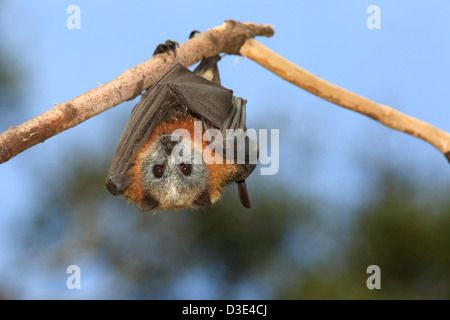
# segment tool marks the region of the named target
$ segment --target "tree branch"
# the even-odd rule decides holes
[[[341,88],[318,77],[301,68],[277,54],[253,39],[248,39],[240,49],[240,55],[253,60],[265,68],[284,79],[305,90],[328,101],[340,106],[367,116],[383,124],[388,127],[414,136],[431,144],[441,152],[447,159],[450,163],[450,134],[435,127],[425,122],[402,113],[387,106],[376,103],[366,98]]]
[[[187,68],[205,57],[213,56],[219,53],[238,54],[251,59],[282,78],[309,92],[335,104],[365,115],[389,127],[417,137],[433,145],[450,160],[450,134],[422,121],[343,89],[313,75],[280,56],[253,39],[254,36],[272,36],[274,32],[272,26],[250,23],[241,23],[228,19],[223,25],[206,31],[179,46],[176,57],[169,54],[160,54],[124,72],[115,79],[106,84],[91,90],[73,99],[58,105],[46,112],[16,127],[12,127],[0,135],[0,163],[5,162],[26,149],[39,143],[96,115],[125,101],[133,99],[144,90],[148,88],[159,79],[173,66],[179,62]]]
[[[40,115],[16,127],[11,127],[0,135],[0,163],[5,162],[23,151],[63,131],[73,127],[96,115],[113,107],[125,101],[134,99],[138,95],[157,81],[171,68],[177,63],[189,67],[202,59],[223,52],[231,54],[238,54],[240,48],[245,41],[256,36],[272,36],[274,31],[272,26],[252,23],[241,23],[228,19],[223,25],[206,31],[178,46],[176,58],[171,54],[162,54],[152,57],[148,60],[122,73],[115,79],[66,102],[59,104]]]

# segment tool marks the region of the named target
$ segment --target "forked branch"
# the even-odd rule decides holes
[[[0,135],[0,163],[5,162],[23,151],[49,138],[125,101],[133,99],[144,90],[152,85],[177,63],[189,67],[202,59],[223,52],[230,54],[239,54],[252,60],[286,80],[326,100],[343,107],[363,114],[389,127],[417,137],[433,145],[450,160],[450,134],[422,121],[343,89],[313,75],[280,56],[253,39],[256,36],[272,36],[274,32],[272,26],[252,23],[240,23],[229,19],[221,26],[213,28],[202,33],[179,46],[176,57],[170,54],[160,54],[124,72],[115,79],[103,85],[89,91],[73,99],[55,106],[46,112],[16,127],[11,127]]]

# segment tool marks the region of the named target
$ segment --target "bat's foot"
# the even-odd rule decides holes
[[[171,50],[176,58],[176,47],[179,46],[179,43],[175,41],[171,40],[167,40],[166,42],[158,45],[155,50],[153,54],[154,55],[156,55],[162,53],[167,53]],[[192,39],[196,34],[202,33],[201,32],[197,30],[193,30],[190,34],[188,39]]]
[[[178,42],[170,40],[167,40],[166,42],[157,46],[153,54],[154,55],[156,55],[162,53],[167,53],[170,51],[172,51],[175,57],[176,55],[176,48],[179,44]]]

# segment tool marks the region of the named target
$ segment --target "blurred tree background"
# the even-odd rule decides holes
[[[41,297],[78,298],[77,292],[70,292],[65,288],[66,266],[73,264],[81,266],[83,298],[142,299],[450,299],[450,205],[448,184],[427,182],[412,168],[391,166],[388,159],[368,159],[372,155],[360,156],[359,169],[366,172],[369,195],[353,206],[340,206],[326,195],[308,196],[308,176],[314,173],[307,164],[318,162],[322,153],[300,151],[310,150],[317,137],[311,133],[307,138],[299,136],[295,146],[288,149],[289,164],[295,172],[291,182],[270,176],[251,176],[248,183],[253,208],[248,210],[241,207],[235,186],[230,186],[221,200],[213,208],[163,213],[143,213],[122,199],[112,197],[103,186],[114,147],[95,152],[81,143],[76,145],[76,151],[60,156],[59,160],[63,165],[52,167],[34,177],[40,186],[37,206],[18,221],[13,242],[8,243],[19,255],[2,269],[17,269],[17,278],[0,280],[0,299],[28,298],[29,285],[20,281],[20,276],[37,269],[40,280],[35,285],[48,287]],[[16,116],[21,104],[18,93],[25,90],[25,79],[2,45],[0,49],[0,124],[5,130]],[[369,290],[366,286],[368,265],[378,265],[381,269],[381,290]],[[110,147],[115,144],[116,140],[104,143]],[[105,141],[110,137],[105,132]]]
[[[260,298],[265,299],[449,299],[450,261],[449,255],[450,203],[444,189],[441,194],[427,194],[415,187],[411,178],[383,167],[378,169],[380,179],[373,189],[377,191],[372,200],[368,200],[355,210],[347,226],[336,229],[324,220],[317,203],[303,199],[285,187],[276,183],[263,181],[265,177],[259,177],[250,190],[254,207],[250,210],[241,208],[235,188],[229,188],[222,200],[213,208],[195,211],[160,213],[142,213],[121,199],[111,197],[102,187],[110,158],[79,158],[70,163],[70,174],[59,172],[59,182],[43,194],[44,199],[33,218],[22,227],[23,246],[34,255],[39,255],[47,269],[58,271],[75,262],[86,261],[80,264],[82,270],[88,269],[90,265],[101,265],[112,280],[111,289],[102,289],[101,298],[162,299],[207,298],[218,299]],[[366,286],[366,268],[373,263],[381,267],[382,290],[368,290]],[[51,185],[50,181],[43,181],[43,185]]]

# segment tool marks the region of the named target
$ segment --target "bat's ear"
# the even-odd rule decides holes
[[[117,195],[123,194],[123,193],[129,186],[131,184],[128,176],[117,176],[109,175],[106,182],[106,187],[111,194],[116,196]]]
[[[206,189],[201,193],[200,193],[198,197],[193,201],[193,204],[197,206],[207,207],[211,207],[212,205],[210,195],[207,189]]]
[[[142,200],[140,207],[140,209],[142,212],[154,209],[159,206],[159,202],[151,195],[149,194],[147,192]]]
[[[256,167],[256,164],[238,164],[238,170],[232,175],[228,181],[229,182],[238,182],[243,181],[253,172]]]

